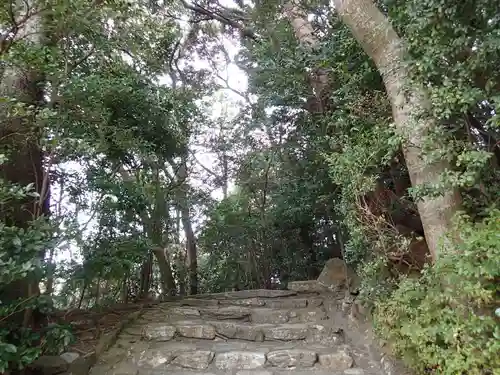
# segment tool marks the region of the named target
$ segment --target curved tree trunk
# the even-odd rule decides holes
[[[422,150],[427,139],[427,134],[438,125],[432,118],[414,121],[414,116],[430,108],[430,103],[424,91],[418,88],[414,88],[409,92],[404,90],[409,72],[404,63],[404,49],[403,42],[392,27],[389,21],[379,10],[372,0],[334,0],[335,8],[343,21],[351,30],[354,36],[368,55],[372,58],[383,78],[387,93],[391,102],[394,120],[398,131],[404,138],[403,152],[411,180],[413,186],[436,183],[444,171],[452,169],[450,163],[445,160],[433,163],[426,163],[422,158]],[[441,196],[433,199],[427,197],[421,200],[417,204],[424,230],[427,243],[434,261],[439,254],[440,241],[452,228],[452,217],[461,207],[461,198],[457,189],[450,189]],[[432,149],[440,149],[442,145],[436,138],[432,145]]]

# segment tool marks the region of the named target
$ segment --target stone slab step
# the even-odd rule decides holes
[[[293,291],[297,293],[305,293],[303,292],[310,293],[314,292],[317,293],[322,293],[327,292],[330,290],[321,284],[316,280],[307,280],[305,281],[296,281],[288,282],[287,287],[288,290]]]
[[[174,298],[170,301],[179,301],[182,303],[187,300],[216,300],[235,299],[258,298],[276,298],[293,296],[297,294],[297,292],[290,290],[283,290],[261,289],[255,289],[251,290],[247,290],[227,292],[194,295],[187,298]]]
[[[318,308],[291,309],[287,310],[279,309],[259,308],[251,309],[250,317],[250,321],[254,323],[265,323],[272,324],[293,323],[318,322],[329,319],[324,309]]]
[[[307,348],[292,348],[282,349],[278,348],[265,350],[231,350],[220,352],[209,350],[182,348],[182,345],[152,349],[144,352],[132,365],[142,369],[156,370],[163,369],[175,369],[206,370],[212,368],[219,370],[249,370],[267,368],[289,369],[304,368],[329,369],[333,371],[343,371],[352,367],[354,362],[352,356],[346,348],[320,352]]]
[[[337,345],[343,342],[343,337],[340,330],[330,325],[315,323],[305,323],[259,324],[243,322],[225,321],[203,321],[178,321],[171,324],[159,323],[150,323],[145,326],[142,333],[142,337],[149,341],[155,341],[159,342],[172,340],[176,335],[181,337],[198,339],[213,340],[217,336],[227,339],[236,339],[261,342],[267,340],[288,341],[305,340],[309,343],[315,343],[329,345]]]
[[[218,305],[214,305],[207,307],[210,309],[214,309],[221,306],[228,307],[233,306],[253,308],[264,307],[269,308],[280,309],[301,308],[312,307],[310,308],[321,306],[323,303],[323,298],[316,295],[304,297],[278,298],[277,299],[256,297],[243,299],[230,299],[218,301]]]

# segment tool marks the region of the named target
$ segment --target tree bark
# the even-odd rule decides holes
[[[299,0],[291,0],[284,5],[284,13],[291,25],[295,33],[297,40],[305,47],[309,49],[314,49],[320,47],[320,41],[315,35],[314,29],[311,23],[308,19],[308,14],[301,7]],[[312,88],[314,96],[313,100],[309,100],[307,109],[311,112],[324,112],[328,109],[329,103],[328,103],[331,92],[331,87],[330,85],[333,80],[332,73],[324,68],[318,67],[314,67],[312,72],[309,76],[309,81]]]
[[[451,169],[450,163],[444,159],[438,162],[428,163],[422,160],[422,150],[430,132],[439,125],[431,118],[415,120],[416,116],[429,109],[430,103],[424,90],[413,86],[411,92],[405,91],[409,72],[404,60],[405,54],[403,42],[392,27],[389,21],[379,10],[372,0],[334,0],[334,5],[343,22],[350,28],[354,36],[368,55],[375,63],[383,79],[392,108],[396,129],[404,138],[403,151],[410,177],[413,186],[436,183],[443,172]],[[425,197],[417,203],[424,230],[426,240],[434,261],[439,255],[440,242],[452,228],[452,216],[461,209],[461,198],[457,189],[448,189],[443,195],[437,198]],[[438,139],[433,139],[432,148],[438,150],[443,146]]]
[[[173,276],[171,265],[165,248],[158,247],[153,249],[153,252],[157,259],[160,271],[160,278],[162,291],[165,296],[175,295],[176,291],[176,285],[175,280]]]
[[[23,201],[16,201],[0,209],[0,220],[4,221],[7,225],[27,229],[32,221],[48,211],[48,180],[44,174],[42,152],[39,147],[39,134],[34,123],[35,117],[33,113],[8,116],[12,106],[8,100],[0,101],[0,150],[8,152],[8,162],[0,166],[0,178],[9,183],[24,185],[33,184],[35,191],[40,194],[40,198],[27,198]],[[24,104],[26,109],[31,106],[30,112],[36,110],[43,101],[43,89],[41,85],[44,79],[43,75],[32,67],[10,66],[7,61],[0,82],[0,98],[15,99],[20,103]],[[16,19],[27,19],[15,28],[17,32],[13,43],[20,43],[19,39],[36,48],[41,46],[44,40],[42,32],[42,19],[31,1],[15,3],[20,12],[15,15]],[[25,300],[39,294],[38,280],[34,279],[32,274],[24,279],[18,280],[3,288],[0,298],[5,301],[20,299]],[[31,320],[31,309],[26,309],[23,320],[25,325],[29,325]],[[41,261],[45,255],[43,250],[38,255]]]
[[[182,159],[181,164],[178,169],[177,173],[178,181],[180,185],[177,197],[179,208],[181,213],[181,217],[186,239],[187,261],[188,265],[189,285],[189,294],[194,295],[198,293],[197,255],[197,248],[195,235],[192,226],[189,207],[189,201],[187,191],[188,187],[187,180],[187,151]]]
[[[144,299],[148,297],[151,284],[152,267],[153,259],[152,254],[153,253],[149,252],[146,259],[143,262],[141,266],[140,281],[140,293],[139,298]]]

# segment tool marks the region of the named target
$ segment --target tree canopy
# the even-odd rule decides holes
[[[71,341],[71,330],[49,320],[55,310],[97,308],[147,299],[236,289],[285,288],[288,281],[315,279],[328,259],[338,257],[355,268],[363,281],[359,297],[370,311],[377,334],[388,341],[417,373],[466,374],[495,374],[499,371],[500,303],[500,120],[497,112],[500,99],[500,7],[493,0],[332,0],[243,1],[133,0],[7,0],[0,5],[0,312],[0,371],[15,373],[45,353],[62,351]]]

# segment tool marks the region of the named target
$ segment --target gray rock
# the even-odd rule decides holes
[[[247,307],[243,306],[225,306],[225,307],[206,309],[201,310],[202,313],[213,317],[220,320],[239,319],[244,319],[249,317],[251,313],[251,309]]]
[[[60,357],[70,364],[77,360],[79,357],[80,359],[80,355],[79,353],[71,352],[66,352],[62,354],[61,353]]]
[[[190,322],[177,322],[177,331],[180,336],[189,338],[210,339],[214,339],[216,334],[215,327],[209,324]]]
[[[264,327],[263,330],[265,339],[270,339],[287,341],[296,340],[302,340],[306,338],[308,334],[308,326],[304,324],[282,324],[282,325],[271,327]]]
[[[62,373],[68,370],[69,366],[68,362],[60,356],[54,356],[44,355],[35,360],[29,367],[37,370],[44,375],[54,375]]]
[[[258,370],[240,370],[236,372],[236,375],[272,375],[274,374],[270,371],[266,370],[262,370],[256,369]]]
[[[185,306],[203,307],[212,306],[217,306],[219,303],[219,301],[215,299],[194,299],[190,298],[188,299],[183,299],[180,303]]]
[[[340,345],[344,343],[344,338],[341,330],[340,329],[320,324],[315,324],[309,326],[308,334],[306,338],[306,343],[311,343],[324,345],[328,347],[332,347]]]
[[[324,320],[328,318],[325,310],[319,308],[311,310],[307,309],[293,310],[289,312],[289,318],[291,323],[306,322],[318,322]]]
[[[269,308],[278,309],[306,308],[307,304],[307,299],[303,298],[292,298],[288,299],[285,299],[267,300],[265,306]]]
[[[170,314],[186,316],[197,317],[201,316],[200,315],[200,313],[198,309],[190,307],[173,307],[168,310],[169,315]]]
[[[308,350],[298,349],[288,349],[286,350],[280,350],[271,352],[267,354],[267,359],[269,363],[273,366],[281,368],[302,367],[312,367],[317,360],[317,356],[316,352]]]
[[[150,323],[145,326],[143,330],[142,335],[146,340],[163,341],[169,341],[175,336],[176,330],[175,326],[168,325],[164,323]]]
[[[212,324],[216,329],[217,333],[229,338],[260,342],[264,340],[264,334],[261,327],[269,327],[266,325],[252,325],[239,322],[229,322],[221,321],[219,322],[212,322]]]
[[[264,306],[265,302],[261,299],[256,297],[252,298],[243,299],[229,300],[221,300],[220,303],[222,305],[233,305],[252,306],[256,306],[254,307],[260,306]]]
[[[147,369],[155,369],[160,368],[167,365],[171,362],[174,357],[173,351],[157,350],[145,350],[140,354],[138,359],[136,362],[137,366]]]
[[[343,371],[353,366],[354,361],[350,354],[345,350],[341,350],[335,353],[327,353],[319,354],[318,358],[320,366],[326,368],[339,371]]]
[[[258,368],[263,367],[266,361],[266,355],[261,352],[237,351],[230,351],[232,352],[221,353],[216,355],[215,362],[215,366],[219,369],[223,370],[244,369],[254,369]]]
[[[194,351],[189,351],[178,355],[170,364],[185,368],[196,369],[202,370],[208,368],[214,357],[214,353],[211,351],[198,350]]]
[[[360,281],[354,271],[340,258],[332,258],[326,262],[323,270],[317,280],[319,284],[333,291],[338,291],[344,289],[348,289],[352,291],[355,291],[359,289]]]
[[[290,290],[297,292],[323,292],[327,290],[327,289],[320,284],[315,280],[307,280],[305,281],[298,281],[288,282],[287,287]]]
[[[227,298],[271,298],[286,297],[295,295],[296,293],[292,291],[288,290],[259,289],[252,290],[243,290],[241,291],[227,292],[223,294]]]
[[[251,322],[260,324],[262,323],[275,324],[279,324],[288,322],[289,318],[289,312],[285,310],[277,310],[262,308],[264,309],[254,309],[251,314]]]
[[[321,306],[323,303],[323,298],[321,297],[311,297],[307,298],[307,306],[312,308]]]
[[[343,374],[346,375],[364,375],[365,373],[363,369],[359,368],[351,368],[344,370]]]
[[[126,362],[120,362],[107,372],[107,375],[138,375],[138,368],[134,365],[130,363]]]

